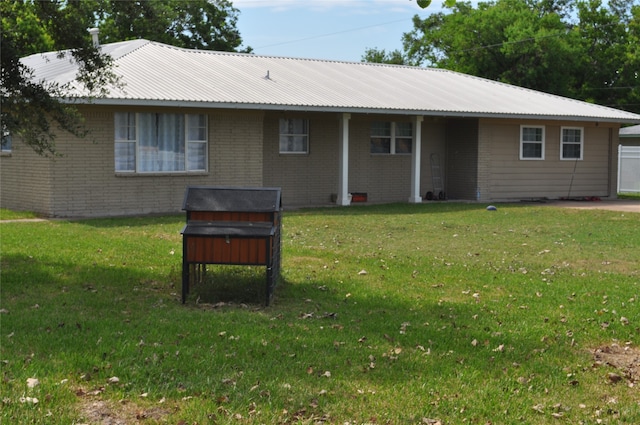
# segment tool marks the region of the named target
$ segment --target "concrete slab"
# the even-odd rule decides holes
[[[619,200],[582,201],[578,200],[574,201],[570,200],[566,201],[549,201],[546,205],[558,207],[581,209],[594,209],[616,211],[625,212],[640,213],[640,200],[617,199]]]

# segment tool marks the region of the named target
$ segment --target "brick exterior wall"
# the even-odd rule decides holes
[[[34,211],[46,216],[71,217],[115,216],[181,212],[185,189],[188,185],[281,187],[284,207],[330,205],[332,195],[338,192],[339,160],[338,156],[341,113],[296,113],[209,109],[118,107],[92,105],[80,107],[92,134],[82,141],[67,134],[59,134],[55,144],[62,156],[53,159],[41,157],[15,139],[12,153],[0,155],[0,201],[3,208]],[[431,170],[431,154],[439,155],[444,189],[450,199],[476,200],[479,188],[481,201],[570,196],[615,196],[617,164],[618,127],[613,124],[544,122],[532,121],[535,125],[546,124],[546,161],[519,161],[519,128],[523,121],[498,119],[451,119],[426,117],[422,123],[421,196],[434,189]],[[114,162],[114,112],[202,113],[208,115],[208,171],[199,173],[143,174],[116,173]],[[411,121],[411,116],[389,116],[353,113],[349,122],[349,192],[367,192],[369,203],[406,202],[411,194],[411,155],[374,155],[370,153],[370,128],[373,121]],[[279,154],[279,121],[280,117],[309,119],[309,153],[302,155]],[[584,127],[584,161],[559,161],[559,132],[562,125]]]
[[[337,114],[291,113],[279,113],[274,112],[266,114],[264,121],[264,141],[263,150],[264,166],[263,170],[265,186],[282,188],[282,199],[284,207],[294,207],[328,205],[331,201],[331,194],[337,192],[338,178],[338,141],[339,123]],[[279,122],[280,118],[297,119],[309,119],[309,154],[279,154]]]
[[[3,207],[35,211],[47,216],[76,217],[115,216],[181,212],[185,189],[189,185],[262,186],[262,112],[245,111],[231,112],[211,110],[192,110],[164,108],[151,109],[93,106],[80,108],[86,118],[86,126],[92,130],[91,135],[82,141],[65,134],[59,134],[56,143],[58,149],[63,156],[54,160],[39,158],[24,146],[15,149],[10,156],[2,158],[2,195]],[[114,115],[115,111],[130,112],[202,113],[208,114],[209,166],[207,173],[139,174],[116,173],[114,162]]]
[[[264,185],[281,187],[284,205],[296,207],[326,205],[331,204],[331,195],[338,192],[340,114],[294,113],[270,113],[265,116],[264,129]],[[372,121],[410,121],[411,117],[403,116],[392,117],[352,114],[349,124],[349,192],[367,192],[367,202],[372,203],[395,202],[406,202],[410,195],[411,155],[371,155],[370,150],[370,130]],[[440,154],[444,170],[444,125],[442,120],[426,119],[423,123],[423,140],[421,164],[421,193],[431,189],[430,154],[435,153]],[[279,154],[279,121],[280,117],[309,119],[309,155]]]
[[[21,144],[14,138],[11,153],[0,153],[0,207],[18,211],[28,211],[45,213],[51,210],[52,196],[51,173],[53,164],[62,159],[50,159],[39,156],[29,147]]]

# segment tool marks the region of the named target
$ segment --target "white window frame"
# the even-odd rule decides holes
[[[136,173],[137,156],[137,113],[121,112],[123,113],[117,112],[114,115],[114,168],[117,173]],[[128,145],[128,147],[133,149],[133,158],[121,160],[132,163],[132,168],[118,168],[118,162],[120,158],[118,154],[118,148],[124,145]],[[120,131],[118,117],[125,118],[126,115],[126,125],[120,127],[127,130],[123,131]],[[130,124],[133,120],[133,125]]]
[[[208,168],[208,116],[205,114],[186,114],[185,117],[185,168],[186,172],[207,172]],[[203,152],[202,158],[203,162],[203,168],[189,168],[190,158],[190,152],[195,150],[199,150]],[[192,119],[202,120],[204,122],[197,122],[195,126],[191,125],[193,123]],[[198,132],[193,138],[194,134],[190,131],[194,129]]]
[[[278,125],[279,125],[279,154],[286,155],[308,155],[310,143],[309,132],[310,125],[309,120],[298,118],[280,118]],[[302,125],[303,131],[302,133],[295,133],[281,130],[291,128],[291,125],[282,125],[285,123],[293,122],[297,122]],[[295,150],[296,143],[287,143],[287,140],[291,138],[301,140],[302,142],[302,149],[298,150]],[[295,125],[292,127],[296,128],[298,126]]]
[[[530,160],[534,161],[539,160],[545,160],[546,130],[545,126],[537,125],[520,125],[519,150],[519,160]],[[541,157],[532,157],[524,156],[524,144],[541,144]],[[524,140],[524,129],[541,129],[541,141],[536,141]]]
[[[208,116],[205,114],[183,114],[184,124],[184,170],[177,170],[161,171],[157,170],[149,171],[141,171],[140,159],[139,128],[139,113],[125,112],[115,112],[114,117],[114,168],[116,173],[121,174],[175,174],[206,173],[208,170]],[[118,154],[118,148],[126,144],[129,145],[129,149],[133,149],[133,158],[123,159],[131,165],[127,168],[118,168],[119,157]],[[204,168],[190,168],[190,157],[189,153],[198,150],[203,152],[203,155],[199,162],[203,162]],[[192,133],[193,126],[191,125],[193,116],[203,118],[204,126],[198,126],[196,133],[197,137],[192,137]],[[126,130],[122,131],[123,127],[118,127],[119,121],[119,117],[124,118],[126,116]]]
[[[562,126],[560,132],[560,160],[575,161],[579,160],[583,160],[584,152],[584,127],[566,126]],[[580,150],[579,157],[565,157],[564,152],[564,145],[578,145]],[[565,139],[565,130],[579,130],[580,134],[579,142],[567,141]]]
[[[413,124],[404,122],[375,121],[371,123],[370,130],[370,141],[374,139],[389,139],[389,152],[373,152],[371,142],[370,143],[370,155],[411,155],[413,151],[413,146],[414,134]],[[374,128],[376,123],[390,124],[390,134],[374,134]],[[408,140],[410,148],[409,152],[398,152],[399,140]],[[400,128],[399,124],[410,126],[411,133],[409,136],[397,134]]]
[[[2,133],[2,138],[4,142],[0,141],[0,152],[3,154],[10,154],[12,151],[13,146],[13,142],[12,137],[10,133],[5,127],[3,124],[1,129]]]

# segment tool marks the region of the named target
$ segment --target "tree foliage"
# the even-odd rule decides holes
[[[86,134],[81,118],[74,106],[59,99],[66,97],[67,86],[33,80],[33,71],[20,62],[21,57],[41,51],[60,51],[59,56],[77,62],[80,69],[77,79],[95,94],[105,82],[114,80],[110,69],[110,58],[102,54],[92,43],[86,30],[93,22],[92,11],[84,1],[68,1],[62,8],[57,2],[35,1],[5,1],[0,4],[1,28],[1,66],[0,81],[2,132],[2,144],[6,143],[9,135],[18,135],[28,145],[41,155],[55,154],[55,131],[51,124],[56,123],[58,128],[79,136]]]
[[[366,49],[364,56],[362,58],[362,62],[379,63],[383,63],[401,65],[406,64],[407,60],[403,53],[399,50],[395,50],[388,52],[385,50],[379,50],[374,48]]]
[[[470,2],[459,2],[448,6],[448,11],[433,14],[424,19],[415,16],[413,20],[414,29],[403,35],[403,52],[394,52],[393,59],[402,58],[404,64],[434,66],[556,94],[636,112],[640,112],[640,6],[633,0],[609,0],[606,5],[600,0],[496,0],[478,3],[474,8]],[[363,57],[365,61],[391,63],[389,53],[369,49]]]
[[[23,57],[40,52],[58,51],[60,57],[67,57],[78,64],[77,80],[84,85],[93,96],[102,96],[107,84],[117,82],[111,67],[111,58],[93,45],[88,29],[97,26],[101,31],[101,42],[112,42],[138,38],[146,38],[180,47],[211,50],[236,51],[243,42],[236,27],[238,12],[228,0],[192,0],[188,1],[170,0],[140,1],[97,0],[5,0],[0,3],[1,35],[1,70],[0,79],[2,143],[7,143],[9,134],[17,137],[39,154],[46,156],[56,155],[55,135],[59,129],[80,137],[86,136],[87,131],[69,93],[69,86],[35,80],[33,72],[19,60]]]
[[[240,34],[236,27],[238,16],[238,10],[232,7],[231,2],[226,0],[189,0],[139,1],[97,0],[98,5],[97,10],[101,39],[106,43],[140,38],[144,38],[184,48],[223,51],[237,51],[242,42]],[[249,48],[244,52],[250,52]]]

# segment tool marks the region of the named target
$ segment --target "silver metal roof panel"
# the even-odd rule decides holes
[[[96,104],[152,105],[290,110],[329,111],[451,116],[480,116],[549,119],[569,119],[640,123],[640,115],[492,81],[447,70],[393,65],[262,56],[247,54],[182,49],[146,40],[134,40],[101,46],[103,51],[112,55],[115,64],[114,71],[121,79],[122,87],[110,87],[107,97],[93,100]],[[22,62],[35,70],[35,78],[64,84],[69,83],[73,88],[72,95],[83,98],[89,95],[75,80],[76,65],[67,58],[59,59],[56,52],[28,56]]]
[[[622,137],[640,137],[640,125],[636,125],[632,126],[626,127],[620,129],[619,132],[619,136]]]

